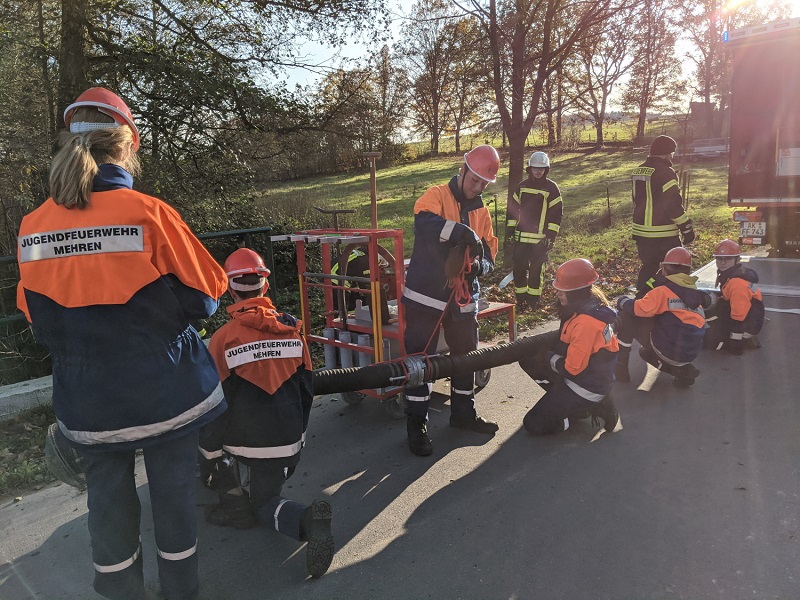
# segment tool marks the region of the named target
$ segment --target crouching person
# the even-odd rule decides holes
[[[329,501],[316,499],[310,506],[281,497],[282,485],[293,473],[299,461],[313,399],[312,368],[309,352],[300,329],[300,322],[290,315],[278,312],[267,296],[269,271],[260,256],[249,249],[241,248],[232,253],[225,262],[230,294],[235,302],[227,309],[231,319],[212,336],[209,347],[218,369],[229,408],[221,417],[204,428],[201,433],[201,472],[205,483],[220,493],[220,503],[210,511],[206,519],[213,525],[247,528],[259,523],[299,541],[308,541],[306,559],[308,572],[313,577],[320,577],[329,569],[334,553],[334,543],[330,527],[332,511]],[[250,475],[249,495],[242,487],[238,468],[239,460],[248,466]]]
[[[618,344],[612,326],[617,317],[600,289],[593,285],[599,276],[587,259],[571,259],[557,269],[553,284],[560,307],[561,322],[559,339],[554,348],[537,358],[520,361],[520,366],[547,392],[524,417],[523,424],[526,430],[533,435],[544,435],[565,431],[573,420],[591,416],[602,420],[604,429],[609,432],[622,430],[621,421],[610,394],[613,383]]]
[[[708,295],[696,288],[697,277],[691,275],[691,255],[684,247],[677,247],[668,251],[655,278],[653,288],[638,300],[623,296],[619,298],[617,303],[622,322],[621,328],[625,331],[648,331],[649,335],[636,336],[642,347],[639,352],[642,359],[658,369],[675,377],[673,383],[679,387],[691,386],[700,372],[691,363],[698,355],[703,343],[705,320],[703,305],[708,299]],[[623,369],[627,375],[630,340],[625,340],[618,361],[623,368],[617,367],[617,377]],[[634,323],[637,318],[653,319],[648,323]]]
[[[717,269],[717,284],[721,290],[721,298],[714,308],[714,315],[706,319],[710,329],[706,332],[704,345],[708,348],[721,349],[738,356],[747,348],[760,348],[760,343],[757,336],[760,332],[765,318],[765,310],[761,293],[755,285],[758,281],[758,274],[753,270],[744,266],[740,261],[740,246],[736,242],[727,239],[720,242],[716,247],[714,253]]]

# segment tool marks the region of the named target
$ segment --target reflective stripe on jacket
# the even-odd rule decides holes
[[[537,243],[546,237],[554,240],[559,232],[562,219],[563,205],[561,194],[557,184],[551,180],[546,178],[535,179],[530,177],[519,184],[508,205],[508,217],[507,226],[514,229],[514,238],[518,241],[524,243]]]
[[[231,454],[247,458],[264,459],[284,459],[286,466],[295,465],[304,442],[313,397],[312,382],[312,365],[307,345],[301,333],[301,322],[290,315],[277,313],[270,299],[265,297],[243,300],[227,308],[231,320],[212,335],[209,347],[218,369],[228,403],[228,411],[216,422],[209,426],[217,435],[203,435],[202,453],[209,458],[223,448]]]
[[[633,238],[667,238],[679,235],[679,226],[689,220],[683,208],[678,179],[670,161],[657,157],[649,156],[646,161],[632,172],[633,230]]]
[[[490,215],[480,196],[460,202],[455,198],[458,191],[456,186],[457,176],[447,184],[435,186],[427,190],[415,203],[414,244],[402,301],[414,303],[427,310],[441,312],[446,309],[452,290],[446,285],[445,262],[451,248],[459,243],[467,231],[471,230],[473,235],[482,241],[484,250],[477,273],[467,277],[473,302],[459,309],[461,313],[477,313],[477,301],[479,294],[478,276],[492,272],[499,242],[494,234]]]
[[[208,350],[189,323],[212,315],[228,283],[224,272],[183,222],[176,211],[159,200],[131,190],[131,176],[115,165],[101,165],[95,189],[87,209],[67,209],[49,200],[23,219],[18,240],[20,275],[17,304],[31,322],[38,342],[48,347],[53,362],[53,404],[61,430],[70,441],[99,449],[137,447],[200,427],[225,409],[219,378]],[[123,181],[109,189],[108,181]]]

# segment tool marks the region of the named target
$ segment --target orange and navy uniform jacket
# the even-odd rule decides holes
[[[680,273],[665,277],[660,274],[656,275],[654,286],[642,299],[630,300],[621,305],[621,311],[639,317],[654,318],[651,340],[653,347],[666,358],[677,363],[688,363],[694,360],[700,352],[705,331],[705,314],[702,306],[707,294],[696,289],[697,277]]]
[[[448,184],[431,187],[415,202],[414,244],[404,290],[402,301],[428,311],[440,313],[447,309],[452,290],[446,285],[445,265],[450,249],[459,243],[465,235],[481,240],[484,252],[477,268],[466,275],[472,300],[464,306],[458,306],[453,300],[449,304],[456,313],[474,315],[477,311],[477,302],[480,292],[478,277],[492,272],[499,242],[494,234],[490,215],[480,196],[472,199],[465,199],[458,188],[456,175]]]
[[[740,263],[729,269],[718,274],[718,281],[721,287],[722,299],[730,303],[730,339],[743,339],[743,333],[755,335],[759,333],[763,325],[765,317],[765,311],[761,292],[755,285],[758,281],[758,276],[755,271],[744,266]]]
[[[514,238],[517,242],[535,244],[540,242],[546,238],[554,242],[560,230],[563,211],[563,203],[559,188],[556,183],[545,177],[537,179],[530,177],[519,184],[508,206],[508,215],[506,239]]]
[[[632,174],[633,223],[632,230],[633,238],[637,240],[677,237],[680,232],[692,231],[691,222],[683,207],[678,178],[669,161],[659,157],[649,156]]]
[[[550,366],[553,370],[563,376],[565,384],[574,392],[585,399],[594,402],[599,402],[610,392],[614,381],[614,373],[619,347],[612,325],[618,316],[616,312],[593,297],[569,317],[561,319],[560,338],[554,350],[547,355]],[[566,307],[568,313],[573,312]]]
[[[132,177],[119,166],[103,164],[96,179],[87,209],[68,209],[49,199],[23,219],[17,242],[20,278],[16,303],[32,324],[37,341],[50,349],[53,369],[53,404],[60,429],[69,440],[87,450],[114,450],[148,445],[198,428],[224,411],[225,400],[211,356],[190,322],[213,315],[227,286],[225,273],[184,223],[176,211],[159,200],[132,190]]]
[[[308,349],[301,331],[301,322],[290,315],[277,312],[268,296],[242,300],[230,306],[227,311],[231,319],[212,336],[209,347],[218,369],[229,407],[223,416],[205,427],[201,439],[201,454],[207,459],[220,458],[224,451],[245,459],[275,459],[288,468],[297,464],[304,441],[313,399],[312,366]]]

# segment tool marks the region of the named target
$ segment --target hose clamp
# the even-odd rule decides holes
[[[422,357],[416,356],[407,356],[403,358],[407,371],[407,376],[405,384],[405,388],[411,388],[419,386],[424,383],[424,379],[426,362]]]

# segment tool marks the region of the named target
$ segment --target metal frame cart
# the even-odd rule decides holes
[[[272,242],[292,241],[296,247],[304,335],[308,341],[324,344],[326,369],[360,367],[374,363],[406,358],[404,339],[405,317],[404,306],[399,300],[403,292],[405,277],[405,263],[402,259],[403,249],[403,230],[365,229],[334,229],[304,230],[291,235],[273,237]],[[381,400],[388,415],[396,419],[405,417],[406,400],[402,380],[397,385],[383,388],[342,392],[343,401],[355,406],[368,396]],[[515,304],[485,303],[478,313],[479,319],[506,314],[508,321],[509,342],[516,339]],[[325,325],[321,336],[312,332],[309,293],[314,288],[323,289]],[[348,257],[354,248],[366,248],[369,259],[369,276],[347,274]],[[309,272],[308,244],[320,244],[322,273]],[[368,299],[367,305],[358,300],[354,311],[347,311],[345,294],[354,292],[356,285],[358,294]],[[475,383],[479,390],[489,383],[490,369],[476,372]],[[339,262],[338,272],[331,275],[335,252]],[[378,256],[383,257],[388,266],[381,267]],[[446,352],[441,335],[439,349]],[[337,294],[338,306],[346,309],[337,312]]]

